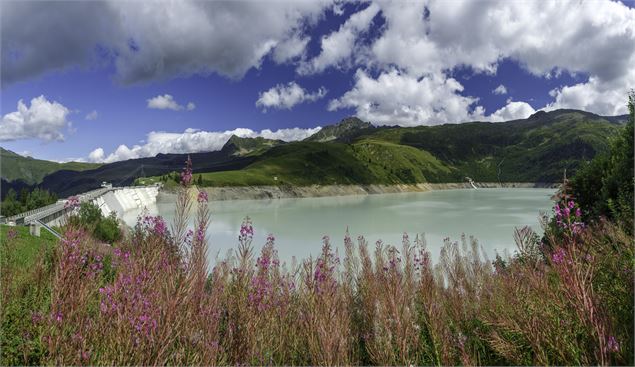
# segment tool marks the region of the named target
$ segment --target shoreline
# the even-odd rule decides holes
[[[201,188],[207,192],[210,201],[242,200],[265,200],[291,198],[330,197],[358,195],[370,195],[394,193],[421,192],[440,190],[463,189],[472,189],[471,185],[467,181],[457,183],[429,183],[386,185],[321,185],[299,186],[239,186],[205,187]],[[498,183],[482,182],[475,184],[477,188],[557,188],[561,185],[557,183],[513,182]],[[161,190],[158,195],[170,195],[174,192]]]

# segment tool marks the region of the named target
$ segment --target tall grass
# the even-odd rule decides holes
[[[69,225],[48,270],[41,266],[28,281],[37,289],[50,289],[50,303],[39,305],[47,311],[13,316],[29,328],[25,340],[42,346],[36,360],[3,353],[3,362],[15,364],[218,365],[236,364],[265,365],[438,365],[633,364],[633,240],[612,223],[582,224],[577,206],[569,198],[558,204],[555,221],[546,227],[546,235],[542,240],[527,227],[515,233],[518,250],[516,256],[489,261],[481,252],[476,240],[463,238],[460,243],[445,239],[437,265],[432,263],[424,239],[404,236],[400,248],[379,242],[370,246],[362,236],[355,241],[345,234],[343,259],[333,248],[330,239],[325,236],[320,256],[289,265],[280,264],[271,234],[258,254],[252,243],[254,228],[248,218],[242,223],[237,251],[208,269],[206,231],[210,218],[205,192],[200,192],[195,201],[186,191],[192,174],[188,165],[182,176],[185,184],[178,195],[177,218],[171,230],[160,217],[144,216],[128,236],[109,251],[97,247],[85,230]],[[6,307],[22,297],[4,277],[10,264],[3,265],[3,318],[8,316]],[[187,230],[189,206],[196,206],[195,229]]]

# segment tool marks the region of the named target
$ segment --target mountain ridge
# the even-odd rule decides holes
[[[578,110],[556,110],[547,112],[540,111],[527,118],[497,123],[479,121],[431,126],[401,127],[378,127],[354,117],[346,118],[335,124],[326,126],[319,132],[302,141],[290,142],[261,138],[243,138],[232,135],[220,151],[191,153],[196,175],[201,174],[206,186],[252,185],[367,184],[390,184],[462,181],[466,175],[480,181],[501,182],[554,182],[559,180],[565,168],[571,173],[587,160],[606,150],[608,139],[621,127],[622,115],[609,118]],[[61,197],[97,187],[103,181],[112,182],[116,185],[130,184],[140,177],[155,177],[145,181],[165,180],[165,175],[181,169],[188,154],[158,154],[157,156],[116,162],[85,171],[59,170],[45,175],[40,182],[31,185],[45,188],[57,193]],[[3,187],[11,186],[10,180],[4,180]]]

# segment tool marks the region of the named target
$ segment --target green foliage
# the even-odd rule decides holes
[[[1,205],[1,211],[2,215],[7,217],[55,203],[57,200],[57,195],[47,192],[49,191],[38,188],[36,188],[31,191],[25,189],[21,190],[19,197],[14,189],[9,189],[7,195]]]
[[[40,183],[45,176],[54,172],[61,170],[68,170],[79,171],[97,168],[101,165],[99,164],[75,162],[60,163],[49,161],[36,159],[29,157],[24,157],[11,151],[0,148],[0,160],[2,160],[2,177],[8,181],[21,180],[31,185]]]
[[[611,139],[609,152],[598,156],[584,166],[571,180],[571,184],[573,195],[586,213],[586,219],[602,216],[621,222],[626,230],[632,231],[633,222],[635,177],[634,170],[634,146],[635,94],[631,93],[628,100],[629,118],[626,126],[622,128],[620,134]]]
[[[122,235],[120,228],[119,229],[120,223],[114,211],[108,217],[104,217],[99,207],[91,202],[86,202],[81,204],[78,214],[70,216],[68,223],[69,225],[83,228],[93,235],[96,238],[107,243],[113,243],[120,240]]]
[[[587,112],[571,110],[559,110],[550,112],[539,112],[527,119],[500,123],[476,122],[435,126],[401,127],[374,127],[355,118],[346,119],[337,125],[328,126],[304,141],[268,146],[265,141],[233,137],[222,150],[253,158],[254,162],[243,169],[203,173],[203,184],[214,186],[346,184],[395,184],[433,182],[463,182],[466,176],[485,182],[561,182],[565,169],[570,177],[584,162],[609,151],[608,141],[621,129],[620,119],[608,119]],[[158,176],[148,182],[162,181]]]
[[[100,220],[96,226],[94,232],[95,237],[99,239],[108,243],[113,243],[121,239],[121,232],[119,228],[119,222],[114,211],[109,216]]]
[[[79,211],[79,215],[78,213],[80,224],[86,227],[95,227],[103,218],[101,211],[98,206],[91,202],[85,202],[80,205]]]
[[[2,300],[2,306],[0,312],[2,335],[0,339],[0,365],[40,365],[44,359],[46,347],[40,337],[44,331],[44,327],[38,317],[46,317],[50,302],[50,277],[52,273],[54,253],[56,238],[47,232],[42,232],[41,237],[31,236],[27,227],[12,227],[1,225],[0,230],[0,252]]]

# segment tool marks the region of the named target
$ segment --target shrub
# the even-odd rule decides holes
[[[555,218],[542,241],[529,229],[518,230],[515,236],[519,250],[516,255],[491,262],[481,254],[477,240],[462,238],[461,244],[445,239],[437,265],[433,264],[424,240],[404,235],[401,249],[378,242],[372,252],[362,236],[355,247],[348,234],[344,237],[344,261],[332,249],[330,239],[324,238],[320,257],[286,265],[279,262],[272,234],[256,258],[252,245],[254,230],[249,218],[241,226],[237,251],[220,260],[208,272],[206,232],[209,218],[206,193],[200,191],[195,204],[188,193],[192,170],[189,165],[183,173],[175,223],[170,231],[161,217],[144,216],[118,246],[104,254],[85,230],[69,224],[48,271],[29,279],[22,285],[39,284],[40,294],[50,298],[50,302],[30,304],[31,296],[7,286],[3,269],[3,298],[18,305],[17,312],[3,307],[3,331],[14,337],[27,330],[30,334],[6,343],[11,351],[3,354],[3,362],[40,364],[195,365],[259,364],[278,365],[456,365],[633,364],[633,238],[607,220],[584,225],[575,203],[565,197],[555,208]],[[35,306],[41,313],[33,325],[19,312],[33,312]],[[198,207],[193,229],[188,229],[189,207]],[[30,357],[16,357],[24,350]]]
[[[119,221],[116,216],[116,212],[112,212],[108,217],[100,219],[94,230],[94,235],[99,239],[108,243],[113,243],[121,238],[121,232],[119,226]]]
[[[632,233],[633,225],[635,178],[634,146],[635,104],[635,93],[631,92],[628,99],[629,118],[626,125],[620,134],[611,141],[610,153],[598,156],[580,170],[571,181],[572,194],[579,202],[584,210],[588,212],[587,220],[601,215],[620,222],[627,232]]]

